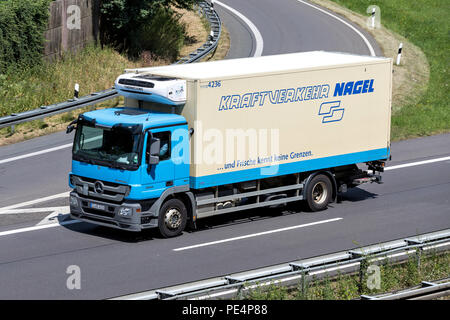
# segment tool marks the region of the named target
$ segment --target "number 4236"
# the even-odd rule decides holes
[[[212,88],[221,87],[222,83],[221,85],[221,81],[212,81],[208,82],[208,87]]]

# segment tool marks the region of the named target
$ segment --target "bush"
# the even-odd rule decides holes
[[[106,44],[112,46],[121,52],[125,53],[131,58],[138,58],[143,50],[148,50],[157,55],[163,58],[176,58],[185,36],[185,28],[178,23],[179,16],[172,11],[171,6],[182,8],[189,8],[198,0],[104,0],[100,8],[101,18],[101,23],[100,27],[102,44]]]
[[[182,15],[164,9],[160,9],[149,23],[144,25],[138,33],[139,42],[137,47],[139,51],[148,50],[160,57],[167,58],[171,60],[176,60],[183,45],[186,33],[186,29],[184,25],[179,23],[178,21]]]
[[[0,73],[4,73],[9,68],[13,68],[19,66],[30,66],[38,64],[42,59],[42,55],[44,44],[44,32],[47,26],[49,14],[49,8],[50,0],[7,0],[5,1],[0,1]]]

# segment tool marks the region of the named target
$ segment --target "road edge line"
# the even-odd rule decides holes
[[[349,23],[343,19],[321,8],[306,2],[302,0],[296,0],[299,2],[309,6],[326,14],[336,19],[350,28],[355,32],[362,38],[369,50],[371,56],[376,56],[375,52],[370,42],[359,30]]]
[[[245,23],[249,27],[253,34],[256,42],[255,51],[253,55],[254,57],[258,57],[262,55],[264,45],[263,44],[263,39],[261,34],[256,26],[245,16],[241,13],[235,9],[217,0],[213,2],[234,14],[235,15]]]

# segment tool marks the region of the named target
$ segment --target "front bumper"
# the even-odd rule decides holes
[[[87,198],[80,196],[77,192],[73,191],[70,194],[71,199],[70,210],[70,214],[71,218],[95,224],[118,229],[137,232],[147,229],[157,227],[158,223],[157,218],[150,211],[142,212],[142,206],[138,203],[125,201],[121,204],[117,204],[94,199]],[[131,214],[125,217],[119,214],[120,209],[124,207],[131,208]]]

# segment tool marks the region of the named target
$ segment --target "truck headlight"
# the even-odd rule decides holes
[[[121,207],[119,211],[119,215],[126,217],[130,217],[132,215],[133,209],[128,207]]]
[[[70,206],[74,207],[78,207],[78,201],[76,197],[74,196],[70,196]]]

